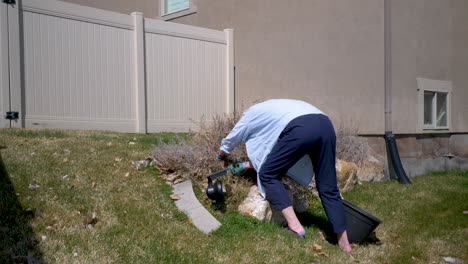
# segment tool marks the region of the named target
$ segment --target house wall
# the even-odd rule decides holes
[[[314,0],[297,0],[293,1],[273,0],[193,0],[197,8],[196,13],[170,20],[174,22],[216,29],[231,28],[235,29],[236,99],[236,109],[241,110],[256,101],[276,97],[301,99],[310,102],[329,114],[335,123],[344,123],[357,129],[368,138],[374,155],[385,161],[384,117],[384,0]],[[408,175],[413,176],[435,169],[468,168],[468,75],[466,71],[468,67],[468,2],[464,0],[391,0],[392,116],[392,130],[396,135],[402,161]],[[451,124],[450,130],[436,131],[423,131],[419,122],[418,88],[416,80],[418,78],[452,81]],[[159,0],[149,9],[153,14],[143,11],[146,15],[158,17]],[[100,0],[103,6],[112,0]],[[135,1],[141,6],[146,0]],[[76,2],[84,0],[65,0]]]
[[[438,134],[424,134],[402,135],[396,135],[396,140],[402,164],[406,174],[410,177],[426,174],[435,170],[468,170],[468,138],[467,134],[446,134],[440,133]],[[371,151],[371,155],[381,161],[387,166],[385,139],[380,136],[368,136],[367,138]],[[388,174],[388,170],[384,171]]]
[[[392,112],[393,116],[392,121],[393,132],[397,134],[452,132],[468,132],[468,103],[468,80],[466,72],[468,61],[468,53],[465,49],[468,45],[468,5],[466,1],[460,0],[443,1],[435,0],[392,0],[391,17],[392,21],[391,25],[392,67]],[[438,80],[446,80],[452,82],[451,126],[449,131],[422,131],[418,118],[419,110],[422,106],[418,104],[418,87],[415,79],[419,77]]]
[[[451,0],[452,6],[451,5],[452,16],[452,26],[453,24],[452,32],[453,36],[452,49],[453,51],[451,55],[452,77],[454,84],[455,90],[452,98],[454,107],[452,115],[453,132],[468,132],[468,50],[468,1],[464,0]],[[467,146],[466,150],[468,153],[468,146]]]
[[[335,123],[342,122],[352,123],[364,134],[383,134],[384,130],[384,87],[384,68],[383,1],[367,0],[354,0],[317,1],[301,0],[292,1],[274,0],[244,0],[228,1],[196,0],[197,13],[174,19],[173,22],[215,29],[233,28],[235,37],[236,91],[236,109],[240,110],[257,101],[272,98],[293,98],[308,101],[329,114]],[[135,1],[124,6],[123,1],[102,0],[98,1],[72,0],[64,0],[75,3],[116,10],[129,13],[131,8],[141,9],[151,5],[145,15],[158,14],[159,1],[153,0],[152,5],[146,0]]]
[[[386,160],[385,141],[381,135],[384,131],[384,1],[294,1],[294,4],[285,1],[223,1],[197,0],[197,14],[174,19],[175,22],[210,27],[234,27],[236,36],[236,97],[238,108],[244,103],[259,98],[282,97],[300,98],[309,101],[330,114],[335,123],[341,121],[358,128],[362,135],[367,135],[373,154],[382,160]],[[466,72],[468,61],[466,48],[468,44],[468,13],[467,2],[462,0],[441,1],[437,0],[391,0],[392,102],[392,130],[396,135],[402,161],[405,169],[410,177],[423,174],[435,169],[468,169],[468,76]],[[447,80],[452,81],[451,126],[449,131],[424,131],[433,134],[421,135],[422,130],[419,122],[418,88],[416,80],[420,77],[431,79]]]
[[[344,122],[351,124],[366,134],[383,134],[384,130],[384,68],[383,1],[366,0],[350,1],[307,1],[257,0],[219,1],[197,0],[197,13],[172,20],[176,22],[211,28],[233,27],[235,31],[236,105],[239,110],[248,106],[255,101],[272,98],[292,98],[308,101],[330,115],[335,123]]]
[[[329,114],[335,123],[340,122],[352,123],[364,135],[383,135],[384,128],[384,0],[358,0],[354,1],[338,0],[297,0],[293,1],[271,0],[191,0],[196,6],[197,13],[172,19],[173,22],[216,29],[231,28],[235,29],[236,97],[236,106],[239,111],[258,100],[278,97],[302,99],[310,102]],[[468,103],[468,77],[466,71],[468,64],[468,15],[468,4],[466,0],[391,0],[392,92],[392,131],[396,134],[437,133],[468,133]],[[449,131],[423,131],[418,120],[420,113],[416,77],[452,81],[451,127]],[[135,10],[144,12],[146,16],[159,18],[159,0],[141,0],[135,1],[111,0],[62,0],[127,13]]]
[[[468,169],[468,76],[465,71],[468,67],[468,53],[466,49],[468,43],[468,2],[463,0],[440,1],[436,0],[392,0],[391,14],[392,90],[392,128],[397,137],[397,141],[401,159],[406,172],[410,177],[425,174],[433,170]],[[452,82],[451,108],[451,121],[449,130],[423,130],[419,115],[422,105],[418,105],[418,87],[416,77],[439,80],[446,80]],[[374,147],[377,153],[384,155],[385,148]]]

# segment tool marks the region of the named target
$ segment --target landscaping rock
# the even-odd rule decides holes
[[[303,212],[307,211],[309,205],[308,201],[308,197],[305,188],[297,182],[288,176],[283,178],[283,182],[289,194],[289,196],[293,204],[293,207],[295,211],[300,213]]]
[[[369,156],[369,158],[363,162],[363,163],[359,168],[357,174],[359,181],[373,182],[377,182],[384,181],[385,179],[384,171],[384,167],[381,161],[380,161],[376,158],[372,156]]]
[[[335,165],[336,169],[338,184],[338,186],[341,192],[345,192],[351,190],[357,182],[358,180],[357,174],[358,168],[356,164],[354,163],[341,160],[338,159]]]
[[[153,166],[154,162],[153,158],[151,157],[146,157],[146,159],[145,160],[133,161],[132,162],[132,166],[133,166],[137,169],[139,169],[143,167],[149,167]],[[117,162],[117,159],[116,160]]]
[[[275,224],[283,226],[287,225],[287,221],[286,220],[282,214],[281,211],[273,210],[272,211],[272,217],[270,221]]]
[[[95,213],[91,214],[87,214],[84,218],[83,221],[83,225],[86,227],[90,226],[89,225],[93,226],[98,222],[98,218],[97,218]]]
[[[285,224],[286,222],[281,212],[273,210],[268,202],[263,199],[260,194],[256,185],[251,187],[251,188],[245,200],[239,205],[238,210],[243,214],[252,216],[262,221],[271,221],[278,224]],[[358,175],[357,177],[358,168],[356,164],[338,159],[336,163],[338,186],[341,192],[345,192],[351,190],[358,181]],[[283,182],[293,203],[293,207],[296,212],[304,212],[309,208],[307,191],[298,183],[289,177],[284,177]],[[307,189],[318,197],[318,193],[315,184],[315,180],[313,180]],[[372,171],[377,171],[378,163],[373,160],[370,160],[374,166]]]
[[[358,181],[357,173],[358,169],[357,165],[354,163],[341,160],[337,159],[335,166],[337,175],[338,186],[341,193],[351,190]],[[308,187],[308,190],[317,197],[319,197],[316,187],[315,179],[314,178]]]
[[[458,259],[453,257],[442,257],[446,263],[459,263]]]
[[[139,161],[132,161],[132,167],[133,165],[136,169],[140,169],[140,167],[148,167],[150,163],[149,161],[145,160],[141,160]]]
[[[263,199],[260,194],[257,186],[253,185],[244,201],[239,205],[238,209],[242,214],[252,216],[262,221],[271,221],[278,224],[282,224],[286,223],[285,219],[280,211],[272,210],[269,202]],[[289,177],[285,177],[283,181],[291,199],[293,203],[293,207],[296,212],[303,212],[307,210],[308,206],[308,201],[306,193],[300,186],[291,179]]]
[[[29,189],[32,190],[39,188],[40,186],[36,184],[29,184]]]
[[[239,205],[238,209],[242,214],[252,216],[262,221],[270,221],[272,216],[272,211],[270,207],[269,202],[263,199],[260,194],[257,186],[253,185],[244,201]]]

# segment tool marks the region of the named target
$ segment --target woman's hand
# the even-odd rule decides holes
[[[237,162],[230,165],[227,167],[235,174],[239,174],[248,169],[251,169],[252,167],[252,163],[251,165],[250,161],[246,161],[248,162]]]

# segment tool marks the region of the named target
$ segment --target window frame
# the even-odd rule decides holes
[[[196,13],[197,11],[196,0],[188,0],[189,2],[189,7],[186,9],[181,10],[169,13],[165,13],[166,7],[166,1],[169,1],[167,0],[159,0],[159,5],[160,9],[159,14],[160,19],[166,21],[174,19],[180,17]]]
[[[431,131],[450,130],[451,126],[451,105],[452,81],[435,80],[422,78],[417,78],[418,88],[418,93],[419,123],[419,130],[424,132]],[[437,102],[438,94],[446,94],[446,126],[437,126]],[[434,94],[431,104],[431,108],[432,112],[431,116],[432,122],[431,124],[424,124],[425,110],[425,100],[424,96],[426,92],[430,92]]]

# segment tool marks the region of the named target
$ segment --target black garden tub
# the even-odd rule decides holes
[[[343,200],[344,209],[348,227],[347,229],[348,239],[350,243],[359,243],[363,241],[368,235],[372,233],[375,229],[382,221],[364,210],[353,204],[347,201]]]

